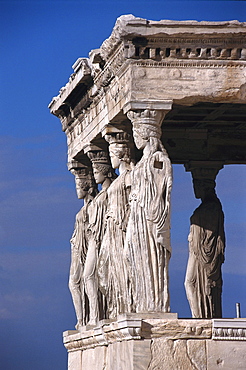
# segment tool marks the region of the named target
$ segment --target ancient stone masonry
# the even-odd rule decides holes
[[[246,159],[241,147],[245,134],[244,123],[246,90],[245,75],[246,46],[245,42],[246,24],[235,21],[228,22],[162,21],[149,21],[128,15],[120,17],[117,21],[111,36],[103,43],[100,49],[92,50],[89,58],[79,58],[73,66],[74,72],[65,86],[60,90],[60,94],[52,100],[49,107],[52,113],[59,117],[68,140],[68,160],[81,156],[88,144],[100,141],[103,130],[109,124],[116,126],[129,125],[126,113],[130,110],[144,109],[148,108],[169,111],[162,124],[163,140],[172,162],[183,163],[190,160],[221,160],[227,163],[244,163]]]
[[[244,370],[246,357],[245,346],[245,339],[246,319],[217,319],[211,320],[179,319],[173,314],[152,315],[148,314],[137,316],[127,314],[119,316],[117,322],[108,323],[102,322],[96,328],[80,333],[76,331],[64,332],[64,344],[69,353],[68,370],[79,369],[116,369],[131,370],[140,369],[147,370],[151,369],[170,370],[176,369],[197,370],[233,369]]]
[[[231,164],[246,164],[245,142],[246,138],[246,22],[151,21],[129,15],[119,17],[110,37],[103,42],[100,48],[91,51],[88,58],[79,58],[73,65],[73,73],[67,83],[49,105],[50,111],[60,119],[67,138],[68,152],[68,169],[75,175],[78,197],[84,199],[84,205],[77,215],[71,245],[72,258],[69,284],[77,317],[77,333],[67,333],[64,340],[70,354],[70,368],[74,370],[89,365],[87,354],[96,346],[95,359],[104,346],[108,347],[108,357],[103,364],[95,363],[95,368],[117,368],[116,362],[125,359],[115,342],[144,340],[143,346],[124,347],[135,359],[145,347],[150,351],[143,369],[160,367],[160,357],[167,368],[176,368],[183,355],[188,369],[204,369],[208,348],[204,341],[220,340],[228,336],[226,331],[211,320],[222,317],[221,303],[222,285],[221,265],[224,261],[225,239],[223,210],[215,191],[216,176],[223,166]],[[197,322],[196,328],[171,316],[169,290],[168,271],[171,254],[170,235],[170,197],[172,186],[172,163],[183,164],[192,175],[195,195],[202,203],[192,214],[189,238],[189,256],[185,284],[186,291],[193,318],[210,320]],[[228,329],[234,338],[244,338],[245,322]],[[83,351],[85,360],[75,356],[75,351]],[[172,341],[164,340],[172,330]],[[186,324],[191,328],[189,332],[183,328]],[[102,184],[99,193],[95,184]],[[217,360],[213,353],[211,362]],[[171,355],[159,356],[161,352]],[[119,315],[128,315],[126,320]],[[136,368],[131,364],[126,369]]]

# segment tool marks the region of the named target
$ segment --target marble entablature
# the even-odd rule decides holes
[[[86,151],[86,146],[98,140],[105,126],[111,124],[117,127],[125,121],[128,126],[126,112],[132,109],[144,109],[149,108],[170,111],[174,105],[189,106],[199,103],[230,103],[245,104],[246,96],[246,43],[245,39],[246,31],[246,24],[235,21],[226,22],[166,21],[149,21],[129,15],[119,17],[110,37],[104,41],[101,47],[90,52],[89,58],[79,58],[73,67],[74,71],[69,80],[58,96],[53,99],[49,106],[51,112],[60,118],[68,141],[68,161]]]

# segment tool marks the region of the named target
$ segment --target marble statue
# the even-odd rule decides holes
[[[224,261],[225,238],[224,229],[224,216],[221,204],[215,193],[215,183],[214,179],[204,177],[200,170],[200,177],[192,173],[195,196],[202,201],[199,207],[196,209],[191,217],[190,233],[188,238],[189,244],[189,256],[185,281],[186,294],[189,302],[193,318],[222,318],[221,302],[222,284],[221,266]]]
[[[129,271],[129,277],[131,285],[133,303],[132,307],[133,311],[140,312],[151,312],[156,311],[169,312],[168,270],[168,266],[171,253],[170,238],[170,195],[172,184],[172,172],[171,163],[167,153],[160,140],[161,132],[161,125],[163,117],[163,113],[159,111],[146,110],[141,112],[137,112],[129,111],[128,118],[132,121],[133,127],[133,136],[137,148],[143,150],[143,155],[132,171],[132,181],[130,199],[131,205],[125,245],[125,254]]]
[[[88,208],[92,200],[98,191],[91,171],[87,168],[72,169],[71,172],[75,175],[76,189],[78,198],[84,200],[84,204],[83,206],[76,216],[74,231],[71,240],[71,261],[69,281],[69,287],[72,297],[77,319],[76,329],[79,330],[89,322],[88,298],[85,292],[84,276],[84,269],[88,247],[87,235],[88,219]]]
[[[102,240],[105,230],[105,212],[106,214],[108,200],[107,189],[112,182],[117,177],[113,169],[109,163],[109,159],[107,153],[102,151],[95,152],[89,152],[87,153],[92,163],[94,177],[97,184],[101,184],[102,188],[100,192],[96,196],[91,203],[88,212],[89,221],[88,228],[88,249],[84,269],[84,276],[85,288],[89,301],[89,307],[90,317],[88,325],[96,325],[98,321],[106,316],[106,304],[98,289],[97,265],[98,257]]]
[[[100,289],[107,298],[108,312],[110,319],[118,315],[130,311],[130,302],[127,293],[127,276],[123,256],[124,246],[126,231],[129,215],[129,197],[131,180],[130,176],[133,165],[133,144],[130,135],[125,132],[120,132],[104,136],[109,143],[109,151],[112,167],[119,170],[119,176],[110,186],[107,191],[108,195],[108,207],[106,215],[106,230],[103,239],[99,256],[98,267],[99,285]]]

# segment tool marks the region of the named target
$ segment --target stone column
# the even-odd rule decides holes
[[[187,171],[191,171],[192,174],[195,197],[201,200],[201,204],[194,212],[190,220],[191,225],[188,239],[189,243],[189,257],[185,281],[186,294],[189,302],[193,318],[222,318],[221,300],[222,288],[222,279],[221,266],[224,261],[225,238],[224,227],[224,216],[221,204],[215,192],[215,179],[219,171],[224,166],[219,162],[189,162],[185,167]]]
[[[85,283],[83,278],[88,248],[88,210],[93,198],[97,194],[97,190],[90,165],[83,164],[74,160],[68,163],[68,168],[75,177],[76,189],[78,198],[83,200],[84,204],[76,216],[74,231],[70,241],[71,245],[71,262],[69,280],[69,287],[72,297],[77,319],[76,329],[81,330],[88,322],[89,318],[88,301],[88,297],[85,290]]]
[[[111,184],[107,191],[108,197],[108,204],[107,208],[105,233],[102,240],[98,262],[98,275],[99,287],[102,293],[106,296],[109,318],[115,318],[120,314],[130,312],[130,304],[131,300],[130,293],[128,289],[128,283],[126,267],[124,259],[124,246],[129,215],[129,195],[131,188],[131,172],[134,166],[134,157],[133,142],[131,134],[118,128],[113,128],[108,125],[103,131],[105,139],[109,144],[109,151],[112,167],[118,170],[119,175],[115,181]]]
[[[113,169],[109,161],[108,153],[101,150],[89,150],[87,154],[92,163],[93,172],[96,184],[101,184],[101,190],[94,198],[88,210],[88,229],[87,233],[88,243],[88,247],[84,270],[84,274],[85,290],[89,300],[90,319],[87,325],[95,326],[100,319],[106,319],[106,303],[104,298],[100,293],[98,289],[98,282],[97,267],[98,255],[100,251],[101,245],[105,230],[107,205],[108,205],[108,198],[107,189],[116,177]]]
[[[161,134],[161,126],[165,114],[165,110],[144,109],[139,110],[130,110],[127,115],[131,121],[133,126],[133,135],[135,144],[138,149],[143,150],[143,155],[132,171],[132,181],[130,199],[130,212],[126,235],[125,252],[126,262],[128,266],[130,286],[132,294],[132,311],[137,313],[146,312],[170,312],[169,297],[168,266],[171,253],[170,238],[170,195],[172,184],[172,172],[171,163],[167,153],[160,140]]]

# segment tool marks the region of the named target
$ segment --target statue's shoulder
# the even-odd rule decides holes
[[[108,196],[107,194],[107,190],[101,190],[96,196],[93,200],[91,204],[90,208],[92,208],[97,205],[99,206],[106,201]]]
[[[87,207],[83,206],[76,215],[75,220],[75,229],[82,228],[84,228],[83,224],[84,225],[86,225],[88,221],[88,216]]]
[[[168,157],[161,151],[157,151],[151,155],[150,160],[153,165],[154,168],[158,170],[165,170],[167,160],[168,161],[169,161]]]
[[[76,215],[76,219],[80,219],[82,216],[83,218],[83,216],[86,212],[86,207],[84,206],[83,205]]]

